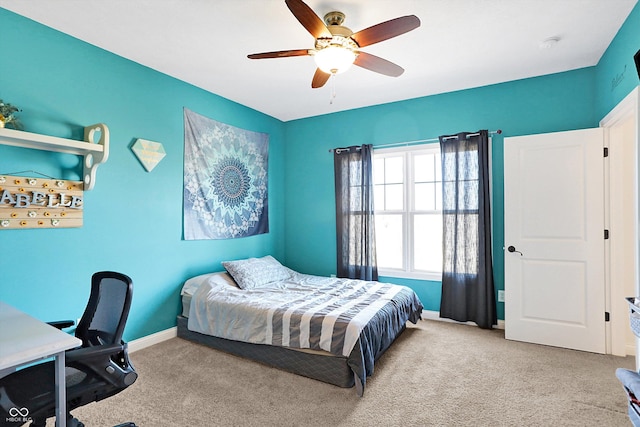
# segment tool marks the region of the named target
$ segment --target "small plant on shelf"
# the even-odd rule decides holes
[[[15,113],[22,111],[17,107],[9,103],[5,103],[1,98],[0,100],[0,128],[5,126],[14,128],[15,129],[22,129],[22,125],[18,119],[15,115]]]

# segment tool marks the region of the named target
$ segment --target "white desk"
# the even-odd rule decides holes
[[[66,427],[66,395],[65,372],[65,350],[78,347],[82,344],[81,340],[24,313],[0,301],[0,372],[6,369],[15,368],[28,363],[55,356],[56,415],[56,427]]]

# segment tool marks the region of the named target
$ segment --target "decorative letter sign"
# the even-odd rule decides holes
[[[0,177],[0,229],[37,228],[64,228],[81,227],[83,219],[83,181],[77,181],[23,177],[5,175]]]

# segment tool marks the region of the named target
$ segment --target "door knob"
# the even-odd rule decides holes
[[[510,246],[507,248],[508,252],[513,253],[518,253],[522,256],[523,256],[522,252],[518,251],[514,246]]]

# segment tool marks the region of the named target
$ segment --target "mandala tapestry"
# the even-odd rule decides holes
[[[183,199],[184,221],[184,240],[240,238],[269,232],[268,217],[267,177],[268,165],[268,134],[248,131],[218,122],[184,108],[184,192]]]

